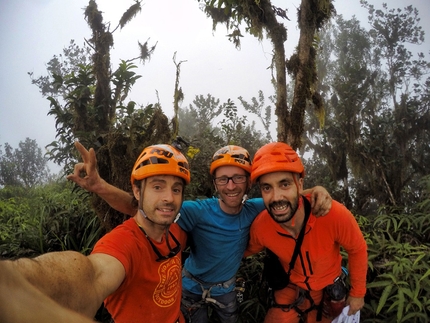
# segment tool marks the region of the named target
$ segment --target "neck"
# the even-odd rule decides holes
[[[302,204],[297,210],[294,216],[290,221],[283,223],[280,224],[282,228],[283,228],[294,237],[297,238],[303,226],[305,213],[304,212],[304,207]]]
[[[218,200],[220,207],[222,211],[228,214],[238,214],[241,210],[242,209],[243,203],[236,207],[231,207],[227,206],[225,202],[222,199],[218,198]]]
[[[163,237],[165,234],[166,230],[168,230],[168,227],[164,225],[161,225],[154,223],[147,219],[138,211],[133,218],[139,226],[141,226],[149,237],[155,241],[160,242],[161,242]]]

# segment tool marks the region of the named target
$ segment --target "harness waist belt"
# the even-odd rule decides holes
[[[197,282],[201,285],[218,286],[225,288],[229,288],[236,280],[236,276],[234,276],[228,280],[224,282],[205,282],[191,274],[189,271],[184,268],[183,268],[182,272],[183,276],[184,276],[193,280]]]

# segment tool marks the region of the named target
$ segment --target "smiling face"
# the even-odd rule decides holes
[[[151,176],[145,179],[142,183],[143,195],[143,199],[140,204],[145,214],[153,223],[165,226],[172,224],[179,211],[183,201],[184,180],[178,177],[169,175],[159,175],[155,176]],[[134,195],[139,201],[140,197],[140,191],[138,187],[133,186]]]
[[[303,183],[303,179],[298,177],[298,174],[294,174],[289,172],[276,172],[263,175],[258,180],[263,200],[266,208],[273,219],[279,223],[287,223],[292,219],[298,209],[299,193],[302,189]]]
[[[239,167],[235,166],[222,166],[217,168],[214,174],[214,184],[217,191],[219,195],[220,202],[220,206],[223,211],[229,214],[236,214],[241,210],[243,197],[247,192],[250,184],[248,175],[245,170]],[[226,184],[222,185],[216,183],[218,178],[229,178]],[[242,176],[246,176],[246,180],[242,182],[243,178]],[[243,183],[234,183],[234,179],[237,182],[241,182]]]

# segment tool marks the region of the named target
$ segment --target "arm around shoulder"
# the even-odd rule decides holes
[[[312,212],[317,217],[326,215],[330,211],[332,204],[332,199],[329,193],[324,187],[320,186],[316,186],[312,188],[302,191],[302,195],[309,195],[311,204]]]

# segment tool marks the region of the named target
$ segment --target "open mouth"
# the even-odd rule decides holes
[[[156,209],[164,216],[172,216],[174,213],[174,208],[168,207],[160,207]]]
[[[271,209],[273,214],[276,215],[283,215],[288,211],[290,207],[290,203],[286,202],[281,202],[283,203],[275,203],[270,206],[270,210]]]

